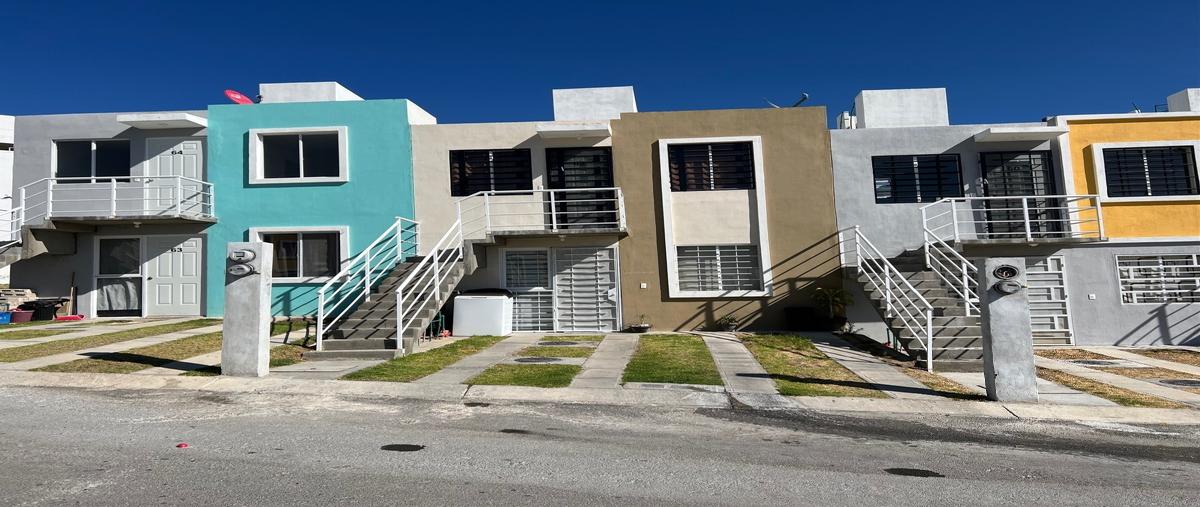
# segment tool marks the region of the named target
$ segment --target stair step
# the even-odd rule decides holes
[[[323,340],[323,347],[325,351],[342,350],[375,350],[396,349],[396,340],[393,338],[381,339],[377,338],[363,339],[333,339],[327,338]]]
[[[976,316],[934,316],[931,321],[935,327],[954,327],[965,326],[978,327],[980,324],[980,317]],[[894,327],[902,327],[904,321],[898,317],[892,317],[887,319],[888,323]]]
[[[935,336],[933,340],[935,349],[948,348],[977,348],[982,349],[983,343],[983,337],[979,336]],[[910,337],[897,337],[901,343],[907,348],[911,350],[925,350],[923,339],[918,339]]]
[[[396,330],[394,326],[392,327],[376,327],[352,328],[344,329],[340,328],[330,331],[327,336],[327,339],[336,341],[351,340],[383,339],[394,338],[396,335]]]
[[[935,359],[933,363],[933,370],[936,372],[979,372],[984,370],[982,359],[963,359],[959,360],[953,359]],[[926,368],[926,361],[923,356],[916,361],[917,366],[921,368]]]
[[[934,326],[933,337],[982,337],[982,332],[980,326]],[[913,337],[912,333],[907,327],[899,329],[898,334],[901,337]]]
[[[371,359],[388,360],[396,357],[397,350],[384,350],[338,350],[310,351],[303,353],[303,359],[307,361],[350,359],[373,360]]]

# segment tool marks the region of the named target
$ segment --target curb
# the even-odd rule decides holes
[[[422,384],[385,382],[267,378],[161,376],[95,373],[62,373],[9,371],[0,373],[0,387],[37,387],[109,390],[176,390],[227,393],[286,394],[318,396],[347,396],[377,398],[402,398],[435,401],[462,402],[509,401],[602,405],[732,409],[735,402],[757,410],[800,410],[852,414],[894,414],[981,417],[992,419],[1180,425],[1200,425],[1200,410],[1127,407],[1105,407],[943,400],[837,397],[789,397],[776,394],[733,392],[728,393],[665,389],[549,388],[510,386],[470,386],[459,384]]]

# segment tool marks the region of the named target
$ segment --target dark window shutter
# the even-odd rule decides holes
[[[935,155],[916,155],[878,156],[872,157],[873,181],[877,203],[909,203],[932,202],[944,198],[962,196],[960,157],[956,154],[937,154]]]
[[[734,142],[728,143],[674,144],[668,147],[669,174],[672,191],[691,191],[755,189],[753,146],[752,142]]]
[[[1103,150],[1104,170],[1108,196],[1114,197],[1140,197],[1153,196],[1196,195],[1200,194],[1200,184],[1197,180],[1195,153],[1191,146],[1176,146],[1172,147],[1127,148],[1112,148]]]
[[[528,190],[532,189],[532,174],[530,149],[506,149],[504,150],[455,150],[450,152],[450,179],[452,196],[468,196],[481,191],[497,191]]]

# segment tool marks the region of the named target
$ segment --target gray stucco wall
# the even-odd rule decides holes
[[[1111,345],[1134,346],[1161,345],[1200,345],[1200,304],[1122,304],[1115,255],[1196,254],[1200,247],[1197,243],[1164,243],[1108,244],[1058,248],[1050,246],[1028,247],[973,247],[966,251],[967,257],[1000,256],[1028,256],[1063,255],[1066,266],[1066,282],[1073,335],[1076,345]]]
[[[837,219],[839,228],[847,228],[859,225],[864,234],[886,255],[890,256],[924,245],[920,208],[929,204],[876,204],[872,163],[872,156],[896,155],[959,154],[965,195],[982,195],[979,154],[983,152],[1008,151],[1056,150],[1051,142],[998,142],[976,143],[972,136],[994,125],[963,125],[940,127],[874,128],[831,130],[831,139]],[[1040,125],[1036,124],[1005,124],[1002,126]],[[1058,188],[1064,188],[1060,179]]]
[[[40,179],[54,177],[54,141],[59,140],[85,140],[126,139],[130,141],[130,160],[133,165],[130,174],[135,176],[144,174],[143,163],[147,157],[146,150],[146,139],[151,138],[206,137],[206,129],[158,129],[146,130],[134,128],[116,121],[117,115],[126,113],[90,113],[78,114],[23,116],[16,117],[15,153],[13,175],[14,200],[19,200],[19,188]],[[197,116],[206,117],[206,111],[186,111]]]
[[[203,232],[205,224],[171,224],[173,225],[113,226],[98,226],[95,232],[73,233],[76,253],[65,255],[44,254],[12,264],[12,287],[33,289],[40,297],[67,297],[73,274],[77,291],[77,313],[94,316],[91,312],[95,287],[95,245],[97,236],[140,236],[161,235],[198,236],[207,241]],[[208,268],[207,262],[202,262],[201,281]],[[201,308],[205,308],[205,292],[201,291]]]

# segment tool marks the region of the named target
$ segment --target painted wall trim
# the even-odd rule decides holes
[[[1119,142],[1107,143],[1093,143],[1089,145],[1097,187],[1097,192],[1103,202],[1166,202],[1189,201],[1200,201],[1200,194],[1194,195],[1162,196],[1128,197],[1110,197],[1108,193],[1103,150],[1114,148],[1133,148],[1183,146],[1190,146],[1193,150],[1193,165],[1192,170],[1200,180],[1200,166],[1197,162],[1196,154],[1200,154],[1200,140],[1175,140],[1173,141]]]
[[[662,206],[664,242],[667,265],[668,293],[671,298],[733,298],[768,297],[772,295],[772,275],[766,205],[764,160],[761,136],[730,136],[726,137],[709,137],[658,139],[659,170],[659,182],[662,195]],[[758,243],[763,289],[751,291],[687,291],[679,289],[678,258],[674,234],[672,199],[672,191],[670,187],[668,147],[673,144],[721,143],[728,142],[751,142],[753,151]]]
[[[340,183],[349,181],[348,140],[348,128],[344,126],[323,127],[258,128],[249,130],[248,149],[249,174],[248,183],[252,185],[266,185],[308,183]],[[305,134],[334,133],[338,135],[339,176],[335,177],[265,178],[263,172],[264,165],[263,158],[262,137],[266,135],[279,134]]]
[[[338,268],[339,272],[349,260],[349,240],[350,228],[346,226],[273,226],[271,227],[250,227],[248,234],[250,241],[262,241],[263,233],[284,233],[325,232],[334,232],[339,234],[339,240],[340,262]],[[272,277],[272,283],[325,283],[334,277],[324,276],[322,277]]]

